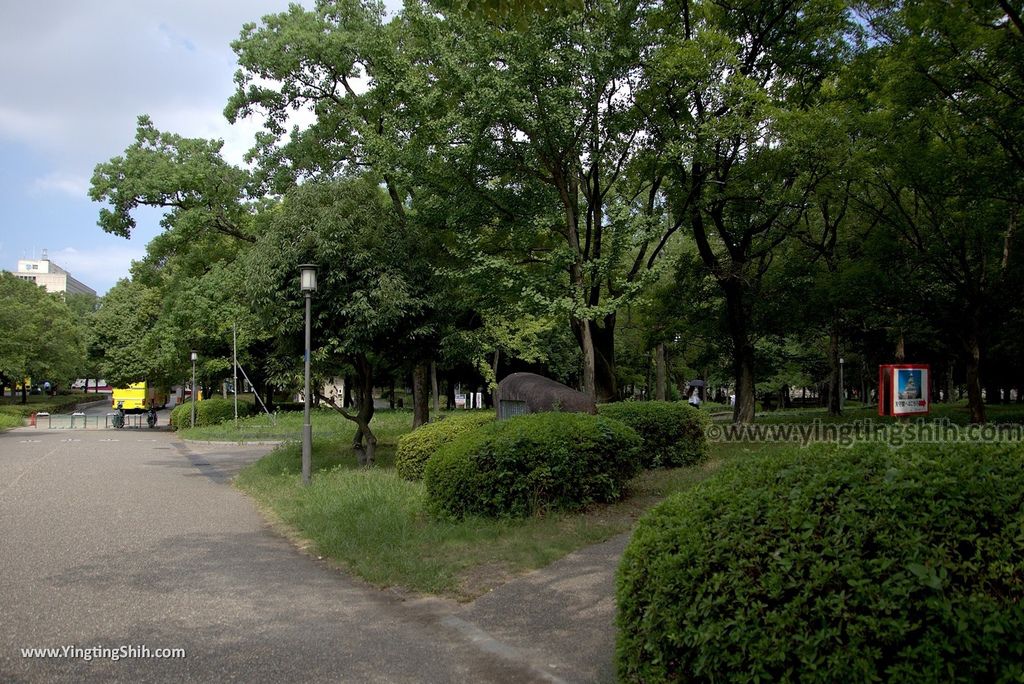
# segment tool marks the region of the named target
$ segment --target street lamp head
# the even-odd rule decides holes
[[[190,356],[191,361],[193,362],[197,361],[198,357],[198,355],[197,351],[193,350],[192,349]]]
[[[844,360],[841,356],[839,359],[839,363],[842,364],[844,363]]]
[[[313,264],[303,264],[299,266],[301,271],[300,286],[301,291],[306,292],[315,292],[317,288],[317,266]]]

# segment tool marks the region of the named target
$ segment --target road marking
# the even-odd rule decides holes
[[[13,480],[7,485],[4,489],[0,490],[0,498],[7,494],[20,480],[30,470],[44,459],[62,449],[62,447],[58,446],[35,460],[27,467]]]
[[[61,442],[65,443],[72,442],[81,442],[81,439],[75,439],[70,438],[66,439],[62,439]]]
[[[19,443],[40,443],[43,441],[41,440],[34,440],[30,439],[28,440],[19,440]]]
[[[564,684],[564,680],[548,672],[542,668],[530,662],[516,649],[495,639],[476,625],[453,615],[449,615],[441,618],[441,624],[453,629],[468,639],[471,645],[480,650],[517,664],[527,669],[538,678],[553,684]]]
[[[121,440],[117,439],[105,439],[107,438],[98,440],[100,442],[118,442]]]

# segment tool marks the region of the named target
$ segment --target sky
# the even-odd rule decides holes
[[[102,204],[90,201],[88,190],[94,166],[120,154],[133,142],[137,116],[147,113],[158,129],[191,137],[223,139],[225,159],[239,165],[260,123],[251,119],[231,126],[223,116],[237,66],[230,44],[244,24],[288,9],[285,0],[53,0],[43,3],[5,1],[0,9],[0,178],[0,269],[15,270],[19,258],[39,258],[44,248],[53,262],[102,295],[119,279],[128,276],[131,261],[144,255],[147,242],[159,232],[159,212],[147,211],[138,215],[138,228],[130,240],[107,234],[96,224]],[[298,3],[310,7],[312,0]]]

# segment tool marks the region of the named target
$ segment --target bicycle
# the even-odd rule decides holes
[[[157,421],[157,416],[155,407],[151,405],[147,411],[146,421],[149,428],[155,428]]]
[[[123,407],[123,402],[119,402],[116,409],[112,421],[113,428],[120,429],[125,426],[125,413]]]

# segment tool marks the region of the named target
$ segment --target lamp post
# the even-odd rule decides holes
[[[192,364],[192,382],[191,423],[191,427],[195,428],[196,406],[196,363],[198,355],[196,351],[192,350],[190,355]]]
[[[312,434],[310,420],[310,359],[311,337],[311,297],[317,286],[317,266],[312,264],[303,264],[299,267],[301,272],[300,289],[305,295],[305,343],[304,374],[304,414],[302,456],[302,478],[304,486],[309,484],[311,475],[311,464]]]

